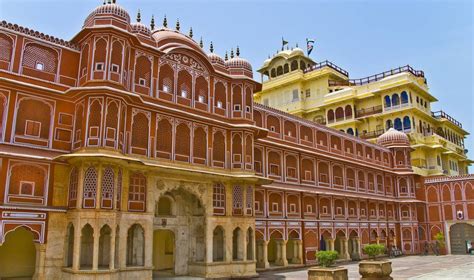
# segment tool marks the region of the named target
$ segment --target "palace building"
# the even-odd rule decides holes
[[[463,253],[465,239],[474,239],[474,175],[423,177],[412,169],[414,150],[411,136],[397,129],[389,129],[371,142],[292,114],[254,102],[254,93],[262,90],[261,84],[253,80],[252,65],[237,52],[228,59],[215,54],[211,43],[208,52],[194,39],[192,29],[188,35],[181,32],[179,22],[171,29],[165,17],[162,26],[142,24],[140,13],[133,23],[128,12],[114,1],[109,0],[93,10],[85,19],[82,29],[68,42],[16,24],[0,22],[0,278],[67,279],[149,279],[162,275],[187,275],[209,277],[249,277],[272,266],[296,266],[316,264],[315,253],[320,250],[338,250],[340,259],[363,259],[362,246],[371,243],[380,243],[408,254],[415,254],[438,233],[445,233],[448,253]],[[445,148],[463,145],[433,133],[432,138],[447,145],[435,149],[443,159],[455,159],[461,171],[467,163],[464,154],[446,153]],[[332,65],[318,65],[325,76],[345,78]],[[465,132],[439,119],[452,134],[461,137]],[[301,69],[316,66],[303,56]],[[307,75],[300,70],[287,75]],[[424,100],[430,100],[427,93],[420,90]]]
[[[438,100],[430,93],[425,73],[408,65],[360,79],[350,79],[347,71],[328,61],[316,63],[298,48],[281,51],[264,61],[263,66],[258,70],[261,74],[263,83],[261,91],[255,94],[255,101],[330,127],[372,142],[390,128],[405,132],[408,136],[413,150],[411,154],[411,162],[414,172],[423,176],[448,175],[462,175],[468,173],[467,169],[473,161],[467,158],[467,151],[464,146],[464,140],[468,134],[461,123],[442,111],[431,112],[431,103]]]

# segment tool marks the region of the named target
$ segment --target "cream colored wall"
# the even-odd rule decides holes
[[[0,247],[0,279],[6,279],[10,277],[15,278],[25,278],[32,277],[35,272],[36,254],[35,244],[33,242],[33,236],[31,232],[23,228],[17,228],[16,230],[7,234],[5,242]]]
[[[153,265],[155,270],[172,269],[174,270],[174,258],[175,244],[174,233],[169,230],[155,230],[153,236]],[[167,253],[166,249],[169,249]]]

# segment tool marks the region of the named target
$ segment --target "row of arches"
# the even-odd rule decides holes
[[[306,65],[306,64],[303,60],[299,60],[295,59],[288,62],[282,65],[279,65],[264,72],[263,75],[264,75],[270,78],[274,78],[293,71],[299,70],[303,71],[308,67],[310,67],[310,64]]]
[[[411,100],[411,96],[405,91],[403,91],[400,93],[401,94],[395,93],[391,95],[385,95],[384,98],[384,105],[385,109],[393,108],[404,104],[408,104],[409,102],[409,97]]]
[[[335,121],[340,121],[350,119],[354,118],[353,117],[353,110],[351,105],[347,105],[343,108],[344,107],[339,107],[334,110],[332,109],[328,110],[327,114],[327,118],[329,124]]]
[[[396,118],[392,121],[391,119],[386,120],[386,128],[387,130],[391,128],[393,128],[399,131],[409,132],[412,128],[412,124],[411,120],[409,116],[405,116],[402,118]]]
[[[66,232],[65,257],[65,267],[70,267],[75,269],[86,270],[99,269],[111,270],[119,266],[119,242],[120,238],[126,238],[126,260],[125,262],[127,267],[144,266],[145,252],[145,236],[143,227],[139,224],[134,224],[128,228],[126,236],[120,237],[120,229],[118,225],[114,231],[110,226],[106,224],[101,227],[98,234],[94,232],[94,228],[89,224],[85,224],[78,233],[73,224],[69,224]],[[93,239],[98,238],[98,242]],[[79,237],[78,241],[74,240]],[[98,245],[97,249],[93,248]]]
[[[228,261],[226,258],[227,253],[226,250],[231,249],[232,261],[254,260],[254,247],[255,239],[253,229],[250,227],[245,231],[238,227],[233,230],[231,236],[226,236],[226,232],[222,226],[216,226],[213,231],[213,237],[212,241],[213,243],[212,258],[213,262],[221,262]],[[226,238],[232,238],[232,248],[229,248],[225,245]]]

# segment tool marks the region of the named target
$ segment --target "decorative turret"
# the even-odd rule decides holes
[[[167,18],[165,14],[163,21],[163,28],[167,28],[168,26],[167,22]]]
[[[240,57],[240,49],[238,46],[236,49],[236,55],[234,58],[234,52],[233,48],[231,49],[230,58],[230,59],[225,62],[226,67],[228,68],[231,74],[239,75],[243,75],[249,77],[253,77],[252,67],[250,63],[246,60]]]
[[[377,144],[388,148],[392,151],[394,167],[398,169],[406,169],[411,171],[411,163],[410,154],[411,150],[409,137],[404,133],[393,128],[391,128],[383,134],[377,138]]]
[[[138,10],[136,20],[136,22],[131,24],[131,29],[133,33],[137,33],[148,37],[149,35],[150,37],[151,32],[150,28],[145,25],[142,23],[141,22],[141,15],[140,10]]]
[[[180,23],[178,18],[176,24],[175,30],[176,28],[176,31],[180,31]]]
[[[193,38],[193,30],[191,26],[189,32],[189,37],[192,38]]]
[[[220,66],[225,68],[225,62],[223,58],[218,55],[214,53],[214,48],[212,40],[209,47],[210,53],[208,53],[208,57],[211,63],[214,64],[220,65]]]
[[[202,49],[204,46],[202,36],[200,39],[199,45]]]
[[[154,15],[152,15],[151,19],[151,23],[150,24],[151,30],[154,30],[155,28],[155,24]]]

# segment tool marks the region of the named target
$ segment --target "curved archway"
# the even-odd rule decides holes
[[[36,250],[34,242],[34,234],[24,226],[20,226],[6,234],[4,243],[0,247],[0,279],[21,278],[32,278],[35,272],[36,254]]]

